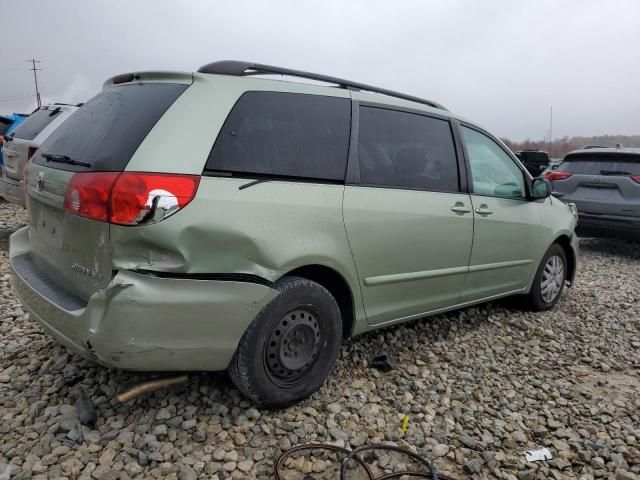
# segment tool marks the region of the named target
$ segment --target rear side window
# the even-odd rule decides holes
[[[590,155],[569,155],[565,159],[559,166],[557,171],[569,172],[573,174],[596,175],[632,175],[630,176],[640,175],[640,155]]]
[[[358,155],[361,183],[368,185],[413,188],[421,188],[440,191],[459,191],[458,170],[452,132],[449,123],[444,120],[421,115],[371,107],[360,107],[360,115],[358,145]]]
[[[31,115],[15,129],[13,136],[16,138],[27,140],[32,140],[42,132],[60,113],[62,109],[57,109],[39,109]]]
[[[350,126],[350,103],[348,99],[315,95],[258,91],[244,93],[236,103],[222,128],[206,163],[206,170],[221,171],[242,174],[284,176],[336,181],[343,181],[345,176]]]
[[[114,86],[102,91],[74,113],[44,141],[39,150],[39,154],[33,163],[67,171],[123,171],[138,147],[159,119],[188,86],[183,84],[159,83],[144,83],[142,84]],[[88,163],[90,167],[59,162],[48,161],[40,154],[47,154],[67,157],[72,161]]]

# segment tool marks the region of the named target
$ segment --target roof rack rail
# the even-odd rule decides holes
[[[588,149],[595,149],[606,148],[610,148],[610,147],[599,145],[586,145],[581,148],[585,150]]]
[[[348,80],[330,76],[274,66],[242,61],[228,60],[209,63],[199,68],[198,72],[203,73],[239,76],[265,74],[277,74],[309,79],[338,85],[342,88],[372,92],[386,95],[426,105],[441,110],[448,110],[443,106],[436,102],[409,95]]]

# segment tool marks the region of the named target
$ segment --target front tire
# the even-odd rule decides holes
[[[333,368],[338,355],[342,337],[342,320],[337,302],[327,289],[315,282],[304,278],[291,276],[283,278],[273,286],[281,293],[257,315],[241,339],[228,370],[232,381],[243,394],[262,408],[273,408],[289,406],[307,397],[320,387]]]
[[[554,243],[549,249],[543,258],[536,273],[528,298],[528,302],[532,310],[537,311],[544,311],[553,308],[559,300],[565,285],[567,273],[567,260],[565,251],[559,244]]]

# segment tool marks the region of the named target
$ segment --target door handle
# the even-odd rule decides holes
[[[481,207],[475,209],[475,212],[481,215],[489,215],[493,213],[486,205],[481,205]]]
[[[456,203],[455,205],[451,207],[451,211],[462,214],[471,212],[471,209],[465,206],[461,203]]]

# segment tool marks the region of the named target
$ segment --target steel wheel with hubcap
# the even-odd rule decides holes
[[[312,313],[312,306],[304,308],[299,308],[286,313],[274,326],[268,339],[265,351],[265,361],[268,371],[276,383],[285,386],[290,386],[303,379],[317,357],[320,347],[320,329],[317,318],[317,313]]]
[[[557,255],[552,255],[547,261],[544,268],[541,283],[541,295],[544,301],[548,303],[552,302],[558,295],[565,280],[565,273],[563,260]]]
[[[538,311],[548,310],[554,306],[558,301],[565,285],[567,270],[567,259],[565,251],[561,245],[554,243],[545,254],[539,266],[530,291],[528,295],[528,302],[532,309]]]

